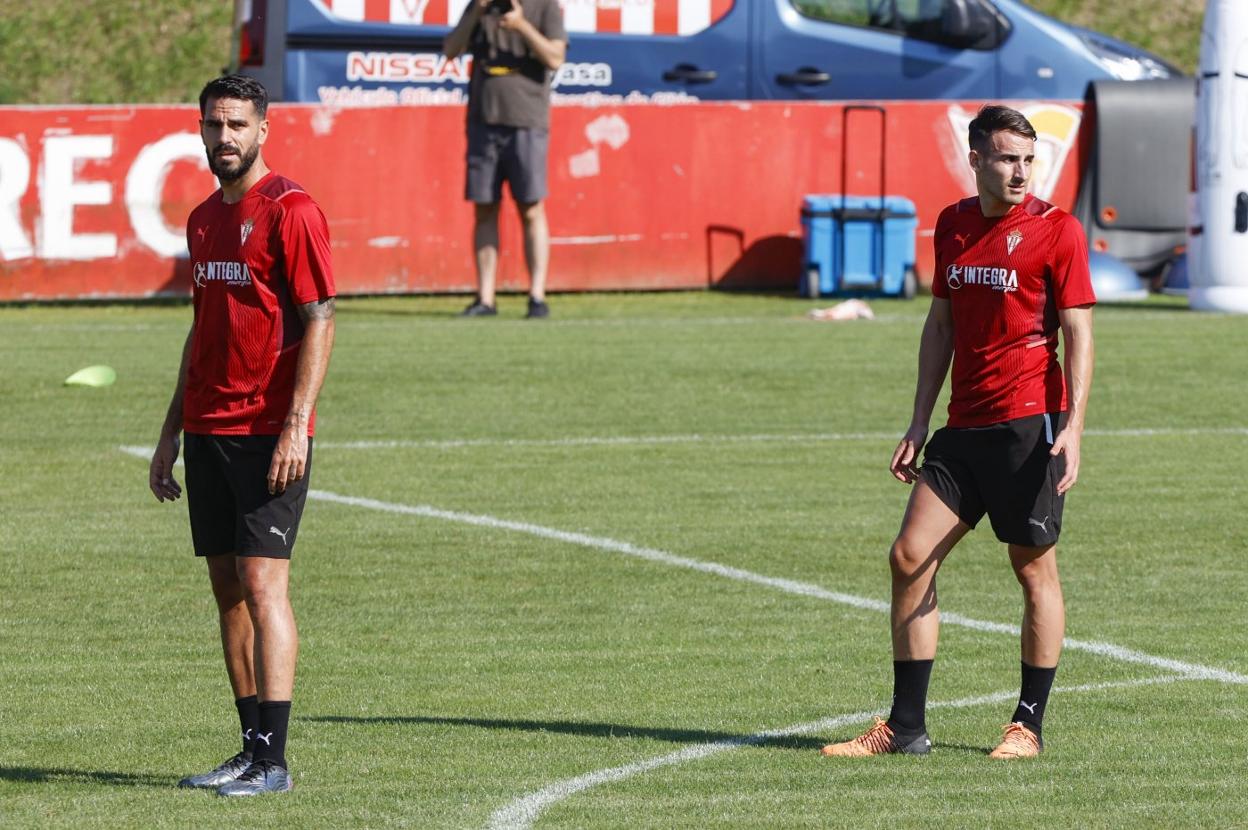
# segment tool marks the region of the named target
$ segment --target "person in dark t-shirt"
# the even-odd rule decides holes
[[[915,485],[891,553],[894,692],[891,713],[857,738],[823,747],[823,755],[857,757],[888,753],[926,754],[932,746],[925,725],[926,696],[939,633],[936,574],[949,551],[987,514],[997,538],[1007,544],[1010,562],[1024,595],[1020,700],[990,758],[1013,759],[1033,757],[1042,751],[1041,728],[1064,637],[1065,612],[1056,559],[1065,495],[1076,482],[1093,362],[1092,309],[1094,302],[1084,230],[1073,216],[1027,193],[1035,151],[1036,131],[1021,113],[1003,106],[985,106],[969,126],[969,156],[979,193],[945,208],[936,223],[933,298],[920,342],[918,381],[911,424],[893,454],[890,470],[898,480]],[[928,423],[952,360],[949,422],[927,442]],[[1057,361],[1059,332],[1064,342],[1064,367]],[[926,443],[922,469],[916,462]]]
[[[550,242],[544,203],[547,193],[547,161],[551,76],[565,60],[567,39],[559,0],[518,0],[471,0],[455,28],[447,35],[442,49],[450,59],[470,51],[472,58],[467,119],[467,169],[465,197],[475,205],[473,245],[479,292],[463,316],[494,316],[498,249],[498,221],[503,181],[507,182],[520,214],[530,283],[527,317],[540,319],[549,315],[545,294]]]

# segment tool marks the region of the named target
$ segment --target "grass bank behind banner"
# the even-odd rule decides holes
[[[0,7],[13,6],[15,11],[0,11],[0,104],[143,103],[194,103],[202,86],[230,62],[230,32],[233,2],[190,2],[186,0],[46,0],[36,3],[7,0]],[[1030,5],[1061,20],[1109,34],[1151,50],[1189,73],[1196,69],[1204,0],[1030,0]]]
[[[146,488],[146,460],[167,404],[191,311],[186,305],[0,308],[0,544],[0,825],[7,827],[663,828],[744,827],[1201,827],[1242,825],[1248,812],[1242,722],[1248,679],[1243,617],[1248,574],[1246,506],[1248,327],[1242,318],[1194,314],[1170,299],[1096,311],[1097,365],[1080,482],[1069,497],[1061,554],[1070,636],[1049,710],[1043,758],[1013,765],[987,759],[1017,695],[1020,589],[986,524],[959,546],[941,575],[942,641],[931,690],[931,757],[832,761],[817,755],[820,744],[854,735],[889,703],[887,552],[909,491],[886,473],[887,460],[909,417],[924,301],[873,303],[878,320],[820,324],[802,319],[811,303],[790,298],[679,294],[555,297],[551,321],[522,321],[523,299],[503,298],[499,320],[455,320],[462,298],[358,299],[339,304],[337,345],[321,406],[310,499],[293,564],[292,594],[302,641],[289,747],[295,792],[237,803],[174,787],[180,776],[208,768],[236,751],[236,727],[204,564],[191,557],[185,503],[158,505]],[[99,362],[117,369],[117,384],[100,390],[62,387],[73,370]]]

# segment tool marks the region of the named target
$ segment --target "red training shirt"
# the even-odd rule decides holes
[[[305,329],[296,307],[335,296],[327,222],[318,205],[296,183],[270,172],[252,187],[237,204],[226,204],[220,189],[197,207],[188,218],[187,235],[194,286],[194,321],[183,406],[183,430],[192,433],[227,435],[279,434],[293,399],[297,358]],[[308,434],[313,434],[315,417],[309,419]]]
[[[1058,310],[1095,303],[1084,232],[1077,218],[1029,194],[1003,217],[984,218],[978,197],[971,197],[944,208],[937,221],[934,239],[936,269],[931,290],[935,297],[949,300],[953,320],[954,350],[948,426],[954,427],[982,426],[1030,415],[1063,411],[1066,407],[1065,377],[1057,358]]]

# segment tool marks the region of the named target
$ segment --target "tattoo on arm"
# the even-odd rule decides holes
[[[335,298],[331,297],[324,300],[311,302],[299,306],[299,314],[304,323],[308,322],[315,319],[330,319],[334,317],[335,307]]]

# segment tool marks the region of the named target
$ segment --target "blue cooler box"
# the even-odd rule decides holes
[[[841,196],[837,194],[811,194],[804,198],[801,215],[805,247],[805,269],[800,290],[804,296],[813,297],[842,295],[912,297],[918,288],[914,269],[917,219],[915,203],[903,197]]]

